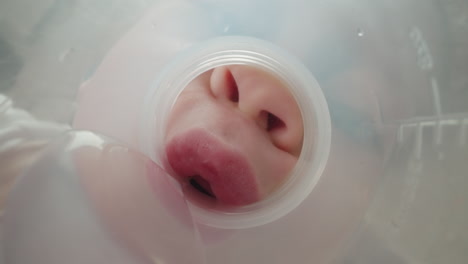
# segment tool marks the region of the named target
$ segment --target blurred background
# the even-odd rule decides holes
[[[31,1],[1,0],[0,5],[0,92],[12,97],[16,106],[29,110],[39,118],[53,120],[61,122],[71,122],[73,115],[73,106],[78,86],[92,74],[112,45],[142,16],[145,10],[158,1],[127,1],[119,0],[115,1],[47,0]]]

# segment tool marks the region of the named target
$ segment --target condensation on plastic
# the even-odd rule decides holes
[[[90,81],[82,87],[80,98],[99,110],[86,113],[96,118],[89,127],[95,130],[105,132],[131,146],[138,147],[137,133],[122,129],[121,122],[128,128],[138,127],[133,106],[154,80],[158,70],[168,63],[181,51],[195,43],[217,36],[234,35],[252,36],[272,42],[299,58],[317,79],[328,101],[333,126],[330,159],[322,179],[306,201],[288,215],[272,223],[260,227],[230,231],[207,227],[196,222],[207,263],[466,263],[468,238],[467,186],[468,134],[467,24],[468,6],[464,0],[434,1],[349,1],[345,0],[327,1],[250,1],[160,1],[111,49]],[[47,86],[47,82],[36,84],[36,80],[63,80],[56,90],[71,84],[75,86],[94,68],[110,42],[118,38],[107,29],[118,27],[121,33],[127,25],[112,26],[132,10],[125,4],[121,4],[122,9],[99,8],[95,3],[87,5],[82,3],[75,8],[67,6],[62,14],[54,8],[48,13],[53,18],[41,20],[40,27],[21,27],[22,31],[37,30],[28,38],[15,38],[24,51],[35,41],[43,45],[33,51],[40,55],[45,49],[61,60],[43,64],[39,56],[25,56],[25,70],[21,73],[15,93],[20,100],[34,85]],[[91,96],[93,90],[113,88],[101,97]],[[126,109],[121,115],[114,115],[115,109]],[[78,33],[73,29],[86,27],[90,29]],[[93,40],[104,34],[104,43]],[[102,10],[92,17],[90,10]],[[41,72],[46,78],[37,78],[37,71]],[[96,44],[102,53],[95,54]],[[125,92],[131,88],[131,97]]]

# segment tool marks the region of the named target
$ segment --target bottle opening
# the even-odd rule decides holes
[[[327,104],[318,83],[306,68],[297,60],[277,47],[265,41],[246,37],[223,37],[198,44],[180,55],[163,71],[149,91],[142,114],[144,122],[141,126],[142,139],[141,146],[153,160],[166,168],[182,187],[192,210],[194,219],[206,225],[224,228],[239,228],[255,226],[274,221],[297,207],[310,193],[323,172],[329,153],[331,132],[330,119]]]

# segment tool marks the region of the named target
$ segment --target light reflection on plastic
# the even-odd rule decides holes
[[[95,148],[103,149],[104,144],[105,140],[96,135],[91,132],[85,131],[81,131],[78,136],[74,136],[68,145],[66,149],[68,151],[70,151],[84,145],[88,145],[92,144]]]

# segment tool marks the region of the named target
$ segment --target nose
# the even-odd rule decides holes
[[[213,71],[210,78],[210,89],[216,99],[221,103],[229,105],[247,118],[253,120],[275,146],[294,155],[299,156],[302,145],[303,131],[302,116],[296,101],[285,84],[279,79],[263,70],[251,66],[241,65],[229,65],[216,68]]]

